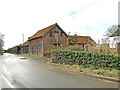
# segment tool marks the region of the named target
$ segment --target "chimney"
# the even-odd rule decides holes
[[[74,32],[74,35],[77,36],[77,32]]]

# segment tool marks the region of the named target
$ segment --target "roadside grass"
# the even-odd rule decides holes
[[[100,69],[94,69],[93,67],[87,68],[82,67],[84,66],[74,65],[63,64],[57,63],[52,63],[52,61],[46,61],[45,64],[52,66],[56,66],[57,68],[61,68],[70,70],[78,72],[81,72],[93,74],[104,76],[116,78],[118,78],[118,74],[119,76],[120,74],[118,71],[119,70],[114,69],[110,70]]]
[[[86,68],[81,69],[83,70],[83,72],[89,73],[102,75],[105,76],[117,78],[118,76],[118,70],[112,69],[114,70],[110,70],[100,69],[96,69]]]
[[[42,56],[45,58],[51,58],[51,55],[45,55],[47,56]]]

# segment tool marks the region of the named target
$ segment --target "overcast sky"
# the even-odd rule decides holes
[[[57,22],[60,26],[66,33],[71,32],[71,34],[77,33],[78,35],[85,36],[90,36],[96,41],[99,39],[103,38],[104,31],[108,30],[106,29],[112,25],[117,25],[118,23],[118,1],[120,0],[0,0],[0,32],[1,32],[5,35],[4,40],[5,40],[5,44],[4,48],[6,49],[19,44],[23,43],[22,34],[23,32],[24,34],[25,41],[31,36],[39,30],[53,24]]]

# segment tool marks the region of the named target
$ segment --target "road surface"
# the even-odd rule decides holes
[[[1,75],[2,81],[2,87],[5,88],[118,88],[118,84],[116,83],[107,82],[105,81],[92,78],[89,78],[82,75],[75,75],[64,72],[52,70],[46,67],[41,65],[45,60],[32,58],[31,57],[27,57],[19,55],[16,55],[7,53],[2,56],[0,56],[0,61],[2,61],[2,71]],[[26,58],[23,58],[24,57]]]

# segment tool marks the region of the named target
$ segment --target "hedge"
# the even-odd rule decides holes
[[[101,68],[109,70],[115,69],[120,70],[120,56],[108,55],[103,54],[101,53],[93,52],[77,51],[68,50],[64,50],[60,49],[62,50],[52,50],[52,55],[57,59],[55,59],[51,62],[56,63],[63,63],[71,65],[76,64],[76,65],[80,65],[86,68],[92,67],[96,69],[100,69]]]

